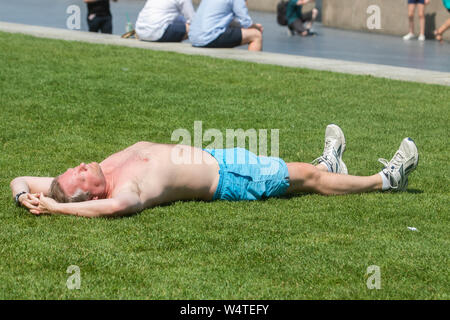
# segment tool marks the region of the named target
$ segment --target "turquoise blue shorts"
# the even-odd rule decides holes
[[[220,169],[219,172],[220,176],[218,185],[212,200],[229,200],[233,201],[248,200],[258,200],[273,197],[282,196],[286,191],[289,186],[289,177],[287,165],[282,159],[275,157],[258,156],[243,148],[236,148],[232,149],[203,149],[208,152],[218,161]]]

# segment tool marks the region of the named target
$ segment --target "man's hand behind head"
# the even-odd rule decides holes
[[[39,204],[39,198],[36,196],[39,194],[35,194],[27,193],[22,195],[21,195],[18,200],[21,206],[25,207],[26,208],[31,211],[37,209]]]
[[[37,200],[37,205],[34,206],[28,210],[33,214],[38,215],[48,213],[52,213],[56,212],[56,207],[58,203],[53,199],[48,197],[46,197],[42,193],[35,195],[35,200]]]

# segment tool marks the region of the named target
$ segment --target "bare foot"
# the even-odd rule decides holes
[[[435,39],[439,41],[441,43],[443,43],[443,39],[442,34],[439,33],[438,30],[434,30]]]

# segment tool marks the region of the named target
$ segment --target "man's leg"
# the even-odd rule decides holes
[[[161,38],[156,41],[159,42],[180,42],[186,39],[188,30],[187,31],[188,26],[187,22],[186,24],[184,18],[179,16],[179,17],[174,20],[167,28]]]
[[[242,36],[241,45],[248,44],[248,50],[251,51],[261,51],[262,49],[262,33],[258,30],[255,28],[241,28]]]
[[[410,34],[414,34],[414,16],[415,12],[416,4],[408,4],[408,14],[409,28],[409,32]]]
[[[321,171],[331,172],[332,173],[347,174],[348,172],[347,168],[345,164],[342,159],[343,154],[346,148],[346,142],[344,134],[341,128],[335,124],[331,124],[326,127],[325,133],[325,137],[324,150],[321,156],[314,160],[313,163],[317,164],[316,167]]]
[[[291,187],[287,192],[296,193],[304,191],[315,192],[323,194],[336,194],[373,191],[376,190],[381,190],[382,182],[381,176],[377,175],[369,177],[365,177],[347,176],[348,171],[346,166],[342,159],[342,156],[346,148],[346,140],[343,132],[341,128],[335,124],[331,124],[326,127],[325,134],[325,141],[323,154],[318,158],[313,161],[318,165],[314,166],[306,163],[287,163],[288,169],[290,175]],[[345,177],[342,181],[343,175]]]
[[[424,40],[425,32],[425,5],[423,4],[417,4],[418,9],[418,13],[420,25],[420,31],[419,40]]]
[[[286,193],[294,194],[304,192],[312,192],[327,195],[332,195],[367,192],[372,191],[382,190],[383,183],[381,175],[377,174],[365,177],[339,174],[327,172],[321,170],[313,165],[306,163],[295,162],[293,163],[287,163],[290,180],[290,185]]]
[[[306,27],[308,30],[312,28],[313,23],[317,18],[319,12],[318,9],[314,8],[313,8],[311,12],[309,12],[303,17],[307,22]]]
[[[446,20],[442,26],[438,29],[438,33],[440,33],[442,35],[446,30],[450,28],[450,18]]]
[[[229,26],[225,31],[214,40],[208,44],[203,47],[212,48],[231,48],[245,44],[249,43],[253,38],[247,36],[245,43],[244,40],[244,30],[251,30],[251,29],[242,29],[239,27],[235,27]],[[261,43],[262,41],[262,35],[261,37]],[[252,29],[257,31],[256,29]],[[260,47],[262,47],[262,43]],[[250,45],[249,48],[250,51]]]
[[[110,16],[105,16],[107,17],[102,17],[103,19],[101,27],[101,32],[107,34],[112,34],[112,17]]]
[[[89,16],[87,21],[88,23],[89,31],[91,32],[95,32],[95,33],[99,31],[100,29],[100,22],[99,17],[95,16],[96,15],[93,15]]]
[[[418,153],[414,142],[409,138],[405,138],[402,142],[399,149],[389,163],[383,159],[379,160],[386,166],[383,170],[377,174],[364,177],[326,172],[322,169],[310,164],[297,162],[287,164],[289,175],[290,185],[287,191],[288,194],[292,194],[304,192],[313,192],[326,195],[341,194],[358,193],[383,190],[395,189],[399,191],[405,191],[408,184],[408,175],[418,166]]]
[[[450,29],[450,19],[449,17],[440,28],[434,31],[435,38],[439,41],[442,42],[443,40],[443,34],[449,27]]]
[[[190,24],[186,23],[185,22],[186,33],[183,39],[183,40],[187,40],[188,38],[189,28],[190,30]]]
[[[294,32],[303,36],[307,34],[307,31],[301,19],[297,19],[288,26],[294,31]]]

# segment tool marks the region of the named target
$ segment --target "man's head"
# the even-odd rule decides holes
[[[50,196],[57,201],[65,203],[68,202],[79,202],[89,200],[95,200],[104,197],[106,192],[106,181],[100,166],[97,162],[93,162],[88,164],[82,163],[77,167],[68,169],[68,170],[54,179],[50,188]]]

